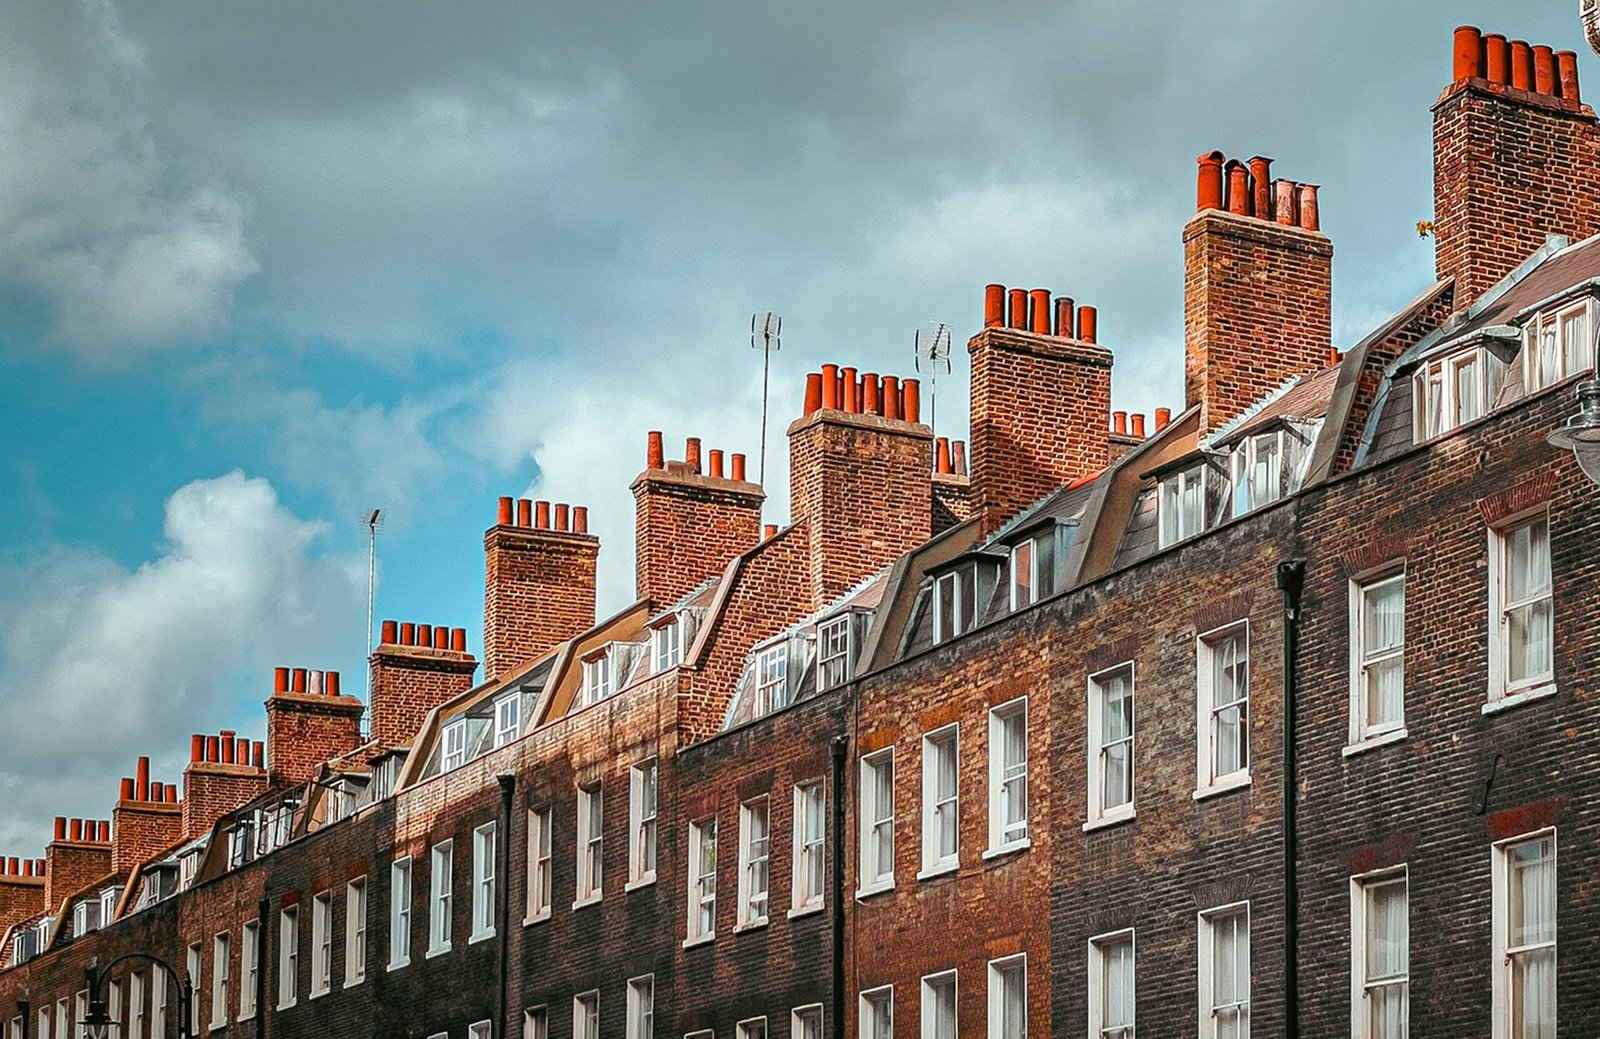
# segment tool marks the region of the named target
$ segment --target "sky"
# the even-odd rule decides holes
[[[259,739],[274,665],[337,669],[359,690],[366,646],[367,513],[381,507],[376,616],[466,627],[480,648],[484,532],[503,493],[585,504],[601,541],[600,615],[632,600],[632,478],[643,468],[646,431],[663,429],[673,458],[687,435],[755,459],[760,445],[762,355],[748,344],[753,311],[782,314],[782,348],[772,357],[767,522],[787,519],[785,425],[800,412],[804,375],[827,361],[912,376],[914,333],[937,320],[954,329],[953,371],[939,378],[938,434],[966,435],[966,339],[979,328],[984,283],[1048,288],[1099,308],[1099,342],[1115,351],[1114,408],[1182,407],[1181,227],[1193,209],[1196,154],[1275,157],[1274,174],[1321,184],[1322,225],[1334,243],[1334,342],[1346,347],[1432,281],[1432,248],[1413,228],[1431,215],[1431,104],[1449,77],[1451,30],[1462,22],[1579,52],[1582,77],[1600,85],[1571,0],[1148,3],[1144,0],[942,0],[773,4],[607,0],[425,1],[11,0],[0,6],[0,855],[40,856],[54,815],[108,818],[119,780],[147,753],[160,780],[179,783],[191,732],[230,728]]]

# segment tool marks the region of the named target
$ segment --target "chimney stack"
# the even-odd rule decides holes
[[[62,899],[105,877],[112,872],[112,852],[108,821],[58,817],[55,821],[55,838],[46,848],[44,897],[47,910],[58,906]]]
[[[1593,109],[1580,100],[1575,53],[1482,34],[1476,27],[1462,26],[1455,30],[1453,79],[1434,104],[1434,228],[1437,275],[1455,278],[1454,306],[1466,308],[1544,244],[1547,235],[1558,234],[1575,241],[1600,231],[1600,134]]]
[[[428,639],[420,637],[420,630],[429,626],[384,622],[382,626],[382,641],[370,657],[373,679],[371,714],[371,738],[384,747],[411,746],[428,713],[439,704],[472,687],[477,661],[466,649],[466,629],[434,626]],[[593,610],[592,585],[589,610]],[[416,632],[408,641],[407,630]],[[589,564],[592,577],[592,555]]]
[[[1213,432],[1290,378],[1321,369],[1331,342],[1331,243],[1321,231],[1316,185],[1277,180],[1266,190],[1272,160],[1258,156],[1244,163],[1215,151],[1198,157],[1197,212],[1183,230],[1185,257],[1185,385],[1187,406],[1200,406],[1202,433]]]
[[[242,760],[235,746],[232,762],[224,761],[222,733],[214,736],[195,734],[191,736],[191,759],[183,775],[184,796],[179,800],[175,786],[157,783],[151,789],[152,799],[162,804],[137,806],[141,808],[176,810],[181,822],[181,837],[194,838],[209,831],[218,818],[249,802],[266,791],[268,782],[262,742],[239,741],[249,748]],[[290,669],[278,667],[276,684],[285,696],[303,699],[305,695],[290,692]],[[274,706],[268,701],[269,733],[274,724]],[[297,674],[303,678],[307,673],[301,669]],[[228,732],[229,742],[233,743],[233,734]]]
[[[539,500],[531,510],[526,499],[517,500],[514,517],[509,496],[500,499],[498,522],[485,533],[484,678],[490,682],[595,625],[596,573],[599,539],[587,532],[587,507],[556,503],[552,518],[551,502]]]
[[[708,474],[701,472],[701,440],[694,437],[687,438],[684,461],[666,460],[660,432],[651,432],[648,438],[647,467],[630,486],[636,501],[636,588],[638,598],[649,601],[656,610],[669,606],[708,578],[721,573],[730,560],[756,545],[760,539],[760,518],[764,494],[760,486],[745,480],[745,455],[731,454],[726,478],[716,467],[723,456],[720,450],[712,450],[713,470]]]
[[[112,871],[121,874],[128,872],[179,840],[185,835],[182,805],[166,801],[167,785],[150,781],[150,760],[146,755],[137,758],[136,777],[123,777],[120,797],[113,810]]]
[[[820,608],[931,536],[933,503],[933,442],[931,430],[920,422],[920,385],[915,381],[824,365],[822,371],[808,376],[805,413],[789,426],[791,473],[791,512],[795,526],[805,525],[810,608]]]
[[[0,901],[0,935],[4,935],[9,928],[22,921],[46,911],[44,869],[36,869],[36,861],[31,858],[23,860],[16,856],[7,856],[0,860]]]
[[[986,290],[985,328],[969,341],[971,360],[971,508],[983,513],[985,530],[992,530],[1036,500],[1060,486],[1104,468],[1110,462],[1109,426],[1112,353],[1097,344],[1097,310],[1061,296],[1052,303],[1049,290],[1007,291],[1004,286],[990,285]],[[997,309],[997,301],[1010,298],[1009,316]]]
[[[318,673],[318,680],[312,681],[306,669],[293,669],[288,687],[283,682],[284,668],[275,670],[275,689],[265,703],[267,715],[266,771],[256,769],[253,752],[251,764],[224,764],[220,750],[220,737],[207,739],[205,771],[235,770],[263,783],[269,774],[274,783],[293,785],[305,782],[323,762],[347,753],[361,744],[360,727],[363,705],[359,699],[340,695],[338,672]],[[186,795],[186,801],[193,798],[193,788]],[[214,748],[211,739],[218,740]]]

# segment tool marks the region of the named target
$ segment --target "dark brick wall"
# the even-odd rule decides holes
[[[279,691],[266,701],[267,721],[267,764],[274,782],[290,785],[301,783],[311,777],[323,762],[347,753],[360,744],[360,723],[364,708],[360,700],[350,696],[328,696]]]
[[[472,687],[477,661],[469,654],[450,650],[388,644],[381,644],[370,658],[373,686],[371,702],[371,738],[382,746],[410,745],[431,709]]]
[[[520,664],[537,659],[553,647],[593,627],[595,620],[595,569],[599,548],[598,537],[573,531],[500,525],[490,528],[484,535],[485,557],[484,678],[492,681]]]

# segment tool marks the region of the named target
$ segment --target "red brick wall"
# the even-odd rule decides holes
[[[360,722],[364,707],[355,697],[299,694],[291,692],[276,692],[266,702],[268,720],[267,763],[274,782],[291,785],[302,783],[312,775],[323,762],[348,752],[360,744]]]
[[[1578,101],[1527,92],[1479,79],[1468,79],[1449,85],[1434,106],[1434,171],[1436,266],[1439,277],[1455,277],[1457,306],[1469,305],[1545,243],[1546,234],[1562,234],[1575,241],[1600,231],[1600,134],[1592,108]]]
[[[636,585],[638,597],[660,608],[667,607],[710,577],[721,573],[728,562],[760,541],[763,494],[758,484],[695,473],[685,462],[665,462],[666,469],[646,469],[631,485],[636,501]]]
[[[421,647],[383,644],[372,655],[373,683],[371,717],[371,738],[383,746],[410,746],[428,713],[438,705],[472,687],[477,662],[470,654]]]
[[[1005,327],[990,327],[971,338],[971,508],[983,510],[990,530],[1049,492],[1077,478],[1103,469],[1109,462],[1111,351],[1093,344]]]
[[[493,680],[595,625],[595,569],[600,540],[590,534],[548,529],[496,526],[487,531],[484,538],[486,561],[484,629],[484,680]]]
[[[268,773],[250,766],[217,762],[195,761],[190,764],[184,774],[185,795],[182,802],[183,835],[193,838],[209,831],[219,818],[264,793],[269,786]]]
[[[24,877],[5,875],[0,877],[0,935],[15,924],[45,910],[44,878]]]
[[[1201,405],[1201,431],[1214,431],[1293,377],[1325,366],[1331,343],[1331,243],[1323,233],[1208,208],[1196,214],[1183,229],[1185,256],[1185,390],[1187,406]]]
[[[137,801],[119,801],[113,811],[113,872],[123,874],[174,844],[185,835],[183,805]]]
[[[63,898],[79,891],[88,885],[105,878],[112,872],[111,845],[87,842],[55,841],[46,847],[46,875],[45,900],[48,911],[55,912]]]
[[[928,426],[866,414],[819,410],[790,424],[791,514],[796,525],[804,521],[810,548],[806,584],[812,610],[821,608],[932,535],[932,436]]]

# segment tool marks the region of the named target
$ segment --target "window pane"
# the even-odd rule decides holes
[[[1028,541],[1014,547],[1011,554],[1012,598],[1012,608],[1026,607],[1035,600],[1035,583],[1033,565],[1033,543]]]

